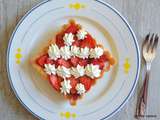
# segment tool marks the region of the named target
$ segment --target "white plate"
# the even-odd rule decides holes
[[[92,120],[105,119],[110,117],[122,108],[126,102],[133,92],[136,85],[139,73],[140,67],[140,63],[139,50],[136,38],[131,28],[124,18],[120,14],[120,13],[108,4],[98,0],[80,0],[76,3],[75,0],[63,0],[59,1],[55,0],[48,0],[39,4],[30,10],[23,18],[19,23],[14,31],[12,36],[8,47],[7,60],[7,66],[8,74],[10,81],[12,87],[18,99],[27,110],[37,117],[41,119],[56,120],[66,119],[87,120]],[[79,100],[77,106],[73,107],[58,94],[54,91],[47,81],[42,80],[39,74],[33,69],[29,63],[29,59],[37,53],[41,45],[46,43],[48,40],[52,39],[61,26],[66,23],[70,18],[74,19],[93,35],[93,37],[101,43],[110,50],[112,54],[116,57],[117,61],[117,65],[113,67],[111,71],[105,74],[103,78],[99,80],[95,86],[88,92],[82,100]]]

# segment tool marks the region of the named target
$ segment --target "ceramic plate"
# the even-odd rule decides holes
[[[108,4],[98,0],[79,0],[76,3],[75,0],[48,0],[44,1],[33,8],[24,16],[17,26],[12,36],[8,47],[7,60],[7,64],[8,74],[10,81],[12,87],[18,99],[27,110],[37,117],[41,119],[54,120],[72,119],[81,120],[92,120],[107,119],[113,115],[122,108],[126,102],[133,92],[136,85],[139,73],[140,67],[140,63],[139,50],[136,38],[131,28],[124,18],[120,14],[118,11]],[[77,23],[81,24],[95,39],[106,47],[104,48],[108,48],[115,57],[118,63],[113,67],[111,71],[106,73],[103,78],[97,81],[97,84],[87,93],[83,99],[79,100],[77,105],[73,107],[57,93],[54,91],[48,81],[42,79],[40,75],[32,67],[29,62],[30,59],[39,52],[40,47],[55,36],[56,32],[60,29],[62,25],[66,23],[70,19],[75,19]]]

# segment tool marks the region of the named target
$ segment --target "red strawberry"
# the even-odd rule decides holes
[[[104,55],[100,56],[99,60],[104,62],[108,60],[106,56],[107,55],[102,54]]]
[[[52,60],[49,58],[46,59],[46,64],[56,64],[56,61]]]
[[[75,40],[72,45],[75,46],[79,47],[80,45],[80,41],[76,40]]]
[[[102,69],[103,69],[105,65],[104,61],[102,61],[98,59],[94,59],[92,62],[93,65],[99,65],[99,68]]]
[[[63,39],[63,34],[57,34],[56,37],[56,43],[59,47],[63,47],[65,45]]]
[[[71,66],[70,62],[61,58],[57,60],[57,64],[63,66],[67,68],[71,67]]]
[[[80,59],[78,63],[80,64],[78,65],[85,66],[88,64],[88,60],[86,59]]]
[[[86,59],[82,59],[77,57],[73,57],[69,60],[71,61],[72,65],[76,67],[78,64],[82,66],[86,66],[88,64],[88,60]]]
[[[87,34],[86,38],[85,39],[81,41],[80,45],[83,49],[85,47],[94,48],[96,46],[96,42],[92,37],[91,35]]]
[[[106,53],[107,54],[102,54],[104,55],[100,56],[99,60],[100,58],[100,61],[106,62],[106,60],[107,62],[110,56]]]
[[[71,24],[65,31],[65,33],[71,33],[76,34],[76,33],[78,30],[79,29],[76,24]]]
[[[44,64],[46,64],[46,60],[48,59],[48,55],[46,54],[45,54],[41,56],[36,60],[36,63],[42,67],[44,67]]]
[[[68,79],[72,82],[70,83],[72,87],[71,89],[71,93],[74,94],[77,92],[76,87],[76,86],[78,82],[78,80],[73,77],[72,77]]]
[[[49,81],[52,86],[55,90],[59,91],[61,86],[61,84],[60,86],[61,82],[60,78],[54,75],[50,75],[49,77]]]
[[[77,66],[78,62],[79,62],[79,58],[77,57],[71,57],[70,61],[73,66]]]
[[[92,83],[92,79],[86,76],[81,77],[79,79],[81,84],[82,83],[85,87],[86,91],[88,91],[91,87]]]

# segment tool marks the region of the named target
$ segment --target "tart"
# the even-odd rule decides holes
[[[115,58],[111,55],[109,51],[103,47],[100,43],[97,43],[95,39],[91,36],[91,34],[82,28],[82,26],[78,24],[73,20],[69,20],[69,22],[62,27],[61,31],[57,32],[56,36],[50,41],[38,55],[33,58],[32,58],[31,62],[34,68],[41,74],[44,79],[48,80],[53,88],[55,90],[61,94],[63,94],[64,98],[68,99],[69,100],[71,105],[76,105],[77,100],[81,98],[86,93],[90,90],[93,85],[95,85],[96,81],[102,77],[115,63]]]

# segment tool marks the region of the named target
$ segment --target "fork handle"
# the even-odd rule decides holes
[[[145,79],[142,87],[139,94],[138,99],[137,105],[136,108],[136,113],[135,117],[137,118],[142,117],[144,117],[145,112],[147,104],[148,89],[149,80],[150,70],[147,70],[145,77]]]

